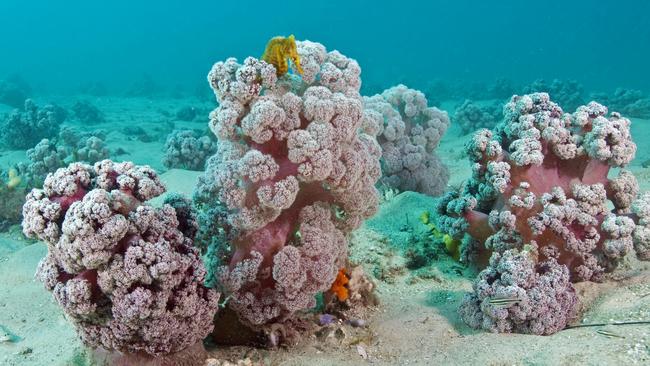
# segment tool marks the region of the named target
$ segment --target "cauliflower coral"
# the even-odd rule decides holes
[[[165,147],[166,151],[163,157],[163,163],[166,168],[176,168],[194,170],[203,170],[207,158],[216,152],[217,143],[208,136],[201,136],[193,130],[175,130],[167,136]]]
[[[301,75],[288,73],[280,77],[272,64],[249,56],[241,65],[234,57],[215,64],[207,78],[220,104],[211,114],[210,127],[219,140],[217,153],[209,159],[195,192],[195,201],[200,210],[201,227],[196,240],[207,249],[211,282],[227,295],[228,305],[247,326],[256,329],[291,318],[295,312],[314,307],[316,295],[329,289],[347,260],[347,234],[378,209],[378,193],[374,185],[381,175],[379,160],[381,151],[374,138],[360,131],[364,113],[363,100],[359,94],[361,70],[357,62],[336,51],[327,51],[323,45],[308,41],[296,41],[296,47],[302,69]]]
[[[464,236],[464,259],[486,266],[474,286],[474,293],[467,296],[461,308],[461,316],[470,325],[494,331],[513,331],[538,334],[550,334],[563,328],[575,310],[575,293],[569,281],[601,280],[604,273],[613,270],[625,255],[634,248],[639,259],[648,259],[650,246],[648,223],[650,198],[647,194],[638,199],[638,185],[634,176],[623,168],[616,177],[608,178],[611,167],[622,168],[633,159],[637,148],[630,135],[630,121],[616,113],[609,115],[606,107],[594,102],[581,106],[572,114],[565,113],[544,92],[513,97],[504,109],[504,120],[493,130],[479,130],[465,148],[474,168],[472,178],[458,191],[450,192],[439,203],[439,228],[457,238]]]
[[[43,189],[33,189],[28,195],[23,210],[23,231],[26,236],[41,239],[48,244],[48,254],[39,265],[37,275],[75,325],[83,341],[92,347],[135,354],[164,355],[178,352],[199,342],[213,330],[212,320],[217,310],[219,294],[203,286],[205,270],[189,235],[180,230],[180,222],[187,221],[170,204],[156,209],[144,202],[163,193],[164,188],[153,170],[127,162],[121,164],[105,160],[92,165],[74,163],[47,176]]]
[[[448,169],[434,152],[450,124],[447,112],[429,106],[426,97],[422,92],[399,85],[386,90],[382,94],[364,98],[365,110],[364,131],[376,137],[382,149],[382,174],[381,183],[389,187],[404,191],[408,190],[430,195],[437,196],[443,193],[449,179]]]

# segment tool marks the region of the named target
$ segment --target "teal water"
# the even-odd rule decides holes
[[[575,79],[586,87],[604,91],[617,87],[648,89],[650,78],[647,68],[650,51],[650,3],[644,0],[600,1],[481,1],[477,0],[445,1],[253,1],[245,3],[204,0],[189,1],[163,0],[93,2],[78,0],[59,2],[43,0],[3,0],[0,4],[0,33],[2,37],[0,64],[0,80],[8,74],[18,73],[36,89],[54,93],[72,92],[82,83],[99,81],[116,90],[124,89],[123,84],[146,74],[161,85],[193,88],[204,80],[205,73],[215,60],[261,54],[264,41],[273,36],[294,33],[297,38],[317,41],[358,60],[363,69],[365,86],[382,85],[381,90],[402,80],[421,90],[432,79],[466,83],[489,82],[502,77],[526,84],[538,78]]]
[[[334,273],[363,267],[363,305],[337,302],[325,312],[325,296],[332,296],[339,277],[309,296],[318,302],[295,311],[314,328],[298,334],[308,345],[308,350],[273,352],[255,347],[277,345],[273,334],[254,329],[257,342],[235,350],[221,346],[219,329],[248,329],[235,320],[216,317],[215,339],[200,334],[211,357],[266,359],[258,364],[359,365],[366,350],[373,364],[559,364],[573,359],[589,364],[650,363],[650,345],[645,324],[630,328],[623,338],[604,336],[590,328],[564,329],[549,337],[498,334],[468,326],[457,310],[485,264],[464,262],[461,243],[436,226],[441,194],[460,188],[474,174],[464,146],[479,128],[494,128],[503,118],[503,107],[511,95],[545,91],[568,113],[594,99],[632,120],[630,130],[637,145],[636,156],[627,167],[637,178],[641,192],[650,191],[650,2],[645,0],[503,1],[315,1],[121,0],[106,1],[0,0],[0,365],[95,365],[92,353],[78,334],[84,317],[65,307],[44,284],[47,273],[33,280],[42,257],[64,255],[51,248],[62,243],[25,232],[26,227],[39,225],[24,215],[44,216],[25,195],[44,186],[45,177],[72,163],[96,163],[103,160],[128,161],[154,169],[168,193],[179,193],[193,200],[174,195],[176,215],[182,235],[202,256],[193,265],[207,267],[207,284],[222,291],[218,314],[226,314],[233,301],[215,273],[249,239],[233,239],[239,232],[216,193],[222,172],[243,175],[227,164],[209,164],[234,140],[252,145],[250,136],[216,137],[215,124],[209,125],[209,113],[219,105],[205,78],[215,62],[233,58],[260,57],[271,37],[294,35],[298,41],[314,41],[358,61],[361,68],[361,99],[366,117],[389,110],[395,118],[378,119],[385,133],[374,136],[381,147],[376,184],[380,198],[359,195],[355,198],[370,208],[356,229],[343,232],[346,239],[339,258],[348,268],[334,268]],[[575,323],[647,318],[650,313],[650,276],[647,265],[628,257],[614,274],[621,277],[604,284],[582,283],[585,316]],[[118,205],[131,216],[138,205],[160,207],[166,198],[161,194],[155,198],[120,202],[108,210],[113,216]],[[277,225],[286,237],[281,245],[302,248],[302,228]],[[395,150],[385,131],[403,121],[409,125]],[[424,102],[416,117],[406,116],[405,95]],[[426,148],[404,145],[423,140],[412,126],[427,123]],[[132,244],[133,233],[116,244],[111,260]],[[327,335],[328,325],[313,314],[334,316],[337,331]],[[334,218],[346,219],[346,210],[327,201]],[[389,171],[391,154],[399,155],[396,171]],[[329,181],[306,195],[331,190]],[[62,270],[54,280],[67,282],[69,274]],[[107,307],[98,308],[104,318],[113,318]],[[68,199],[57,195],[50,197],[59,206]],[[70,202],[90,195],[83,188]],[[380,312],[369,311],[378,295]],[[283,82],[300,78],[293,69]],[[325,244],[342,243],[322,234]],[[69,219],[59,217],[51,223],[60,226]],[[252,187],[241,176],[237,187]],[[355,136],[373,129],[363,124]],[[278,216],[278,221],[294,218],[293,213]],[[289,148],[268,150],[281,156]],[[253,114],[251,105],[245,106],[246,117]],[[303,99],[304,89],[292,90]],[[366,151],[354,144],[356,154]]]

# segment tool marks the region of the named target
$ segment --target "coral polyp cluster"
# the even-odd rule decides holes
[[[511,249],[501,253],[495,252],[490,259],[489,266],[480,273],[474,284],[474,294],[467,296],[461,305],[459,311],[461,318],[472,328],[481,328],[495,332],[513,332],[543,335],[553,334],[563,329],[576,313],[577,295],[571,282],[567,267],[559,264],[554,257],[539,262],[537,247],[528,246],[520,250]]]
[[[522,89],[523,93],[527,94],[540,93],[547,93],[552,96],[555,100],[567,110],[573,110],[585,103],[583,96],[584,92],[583,87],[577,80],[570,80],[554,79],[549,82],[543,79],[538,79],[533,82]]]
[[[607,105],[613,110],[624,114],[631,117],[644,118],[650,117],[650,97],[646,96],[642,91],[621,88],[617,88],[611,95],[606,93],[593,93],[591,96],[594,100]]]
[[[646,259],[648,250],[647,222],[641,219],[646,213],[647,198],[638,200],[638,185],[635,178],[629,171],[622,169],[615,178],[608,178],[611,167],[622,168],[633,159],[637,148],[630,135],[630,121],[615,112],[608,116],[606,107],[594,102],[580,107],[572,114],[566,113],[543,92],[529,95],[514,96],[504,108],[504,120],[493,130],[479,130],[467,145],[467,153],[473,165],[473,176],[460,190],[448,193],[439,204],[439,227],[454,237],[464,237],[464,258],[483,265],[490,261],[475,284],[475,292],[466,298],[462,314],[470,325],[498,331],[517,331],[541,334],[549,334],[562,328],[574,309],[573,288],[566,281],[600,281],[605,273],[614,269],[624,256],[634,248],[639,258]],[[535,292],[551,297],[544,301],[533,303],[523,300]],[[493,299],[502,297],[520,300],[494,306]]]
[[[496,103],[485,105],[480,105],[470,100],[466,100],[456,108],[453,118],[453,122],[459,126],[463,135],[471,133],[483,128],[490,129],[495,127],[501,116],[501,108],[500,104]]]
[[[41,239],[48,245],[48,254],[39,265],[37,276],[53,294],[56,300],[73,323],[86,344],[112,351],[161,355],[180,351],[202,340],[213,328],[212,319],[217,309],[219,294],[203,286],[205,271],[197,251],[192,247],[191,234],[182,232],[180,223],[188,220],[168,204],[156,209],[144,202],[163,193],[164,189],[153,170],[130,163],[114,163],[108,159],[92,165],[74,163],[47,176],[43,189],[34,189],[28,195],[23,210],[23,231],[26,236]]]
[[[381,174],[379,163],[380,149],[374,138],[360,131],[364,113],[362,99],[359,93],[361,69],[355,60],[346,57],[337,51],[328,52],[322,44],[306,41],[296,43],[296,52],[302,62],[302,75],[285,74],[279,78],[275,66],[249,56],[242,64],[232,58],[214,65],[207,78],[220,104],[211,114],[210,127],[219,139],[218,152],[208,160],[205,174],[200,180],[194,197],[202,213],[197,241],[207,249],[212,282],[227,295],[229,308],[236,313],[242,322],[254,329],[289,319],[298,311],[311,308],[316,304],[315,295],[330,290],[340,269],[347,265],[347,234],[378,209],[378,193],[374,186]]]
[[[109,151],[103,139],[103,133],[96,131],[88,133],[80,133],[65,126],[60,132],[58,136],[51,139],[43,139],[34,146],[26,151],[27,161],[18,163],[16,167],[18,171],[25,179],[27,186],[31,188],[36,187],[42,187],[44,179],[49,173],[53,173],[59,168],[64,167],[73,162],[82,162],[93,164],[109,157]]]
[[[364,98],[365,113],[363,127],[366,132],[376,137],[382,149],[382,174],[381,183],[385,186],[403,191],[408,190],[435,196],[443,193],[449,179],[448,170],[435,152],[449,125],[449,118],[446,112],[434,107],[430,107],[424,94],[419,91],[399,85],[386,90],[382,94]]]
[[[63,109],[55,105],[50,104],[39,108],[30,98],[24,101],[24,107],[13,111],[3,118],[4,120],[0,121],[0,141],[6,147],[14,149],[24,149],[31,148],[42,139],[46,138],[50,138],[57,135],[59,131],[61,123],[65,120],[66,114]]]
[[[208,136],[201,136],[193,130],[175,130],[167,136],[165,147],[166,150],[163,159],[163,164],[168,168],[177,168],[193,170],[203,170],[207,158],[215,153],[217,148],[217,143]]]

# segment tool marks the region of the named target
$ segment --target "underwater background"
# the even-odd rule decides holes
[[[344,50],[362,65],[364,87],[406,81],[412,87],[422,90],[431,79],[470,84],[491,82],[498,78],[507,78],[519,83],[528,83],[536,79],[575,79],[591,91],[605,91],[618,87],[646,89],[650,82],[647,66],[650,55],[650,3],[642,0],[602,1],[477,1],[468,0],[452,1],[250,1],[246,3],[204,0],[186,1],[162,0],[94,2],[75,0],[65,2],[4,0],[0,4],[0,33],[2,37],[2,56],[0,60],[0,79],[16,72],[38,92],[74,93],[80,84],[101,81],[110,91],[121,92],[125,85],[146,74],[166,89],[178,86],[192,90],[202,82],[212,62],[232,56],[240,58],[261,53],[259,41],[280,34],[295,34],[298,39],[316,40],[334,49]]]
[[[452,1],[306,1],[130,0],[96,1],[0,0],[0,365],[97,365],[97,356],[79,336],[87,318],[83,308],[66,307],[49,286],[67,276],[41,265],[43,259],[62,260],[52,246],[67,245],[38,231],[44,201],[68,202],[55,194],[40,201],[27,194],[43,189],[47,175],[66,170],[55,181],[64,181],[74,163],[86,163],[91,175],[132,175],[149,189],[127,208],[146,206],[182,221],[172,231],[187,242],[170,251],[186,259],[196,250],[188,273],[206,267],[206,278],[195,281],[193,290],[207,293],[199,329],[185,338],[166,332],[154,341],[193,353],[186,343],[204,341],[211,366],[294,365],[471,365],[650,364],[650,265],[631,254],[608,262],[604,281],[569,279],[569,272],[547,281],[561,289],[544,293],[571,294],[561,310],[538,299],[546,307],[532,316],[552,318],[536,329],[496,329],[490,321],[480,322],[483,309],[469,307],[484,262],[465,256],[468,244],[439,224],[448,218],[441,202],[477,178],[470,151],[480,128],[500,129],[510,116],[534,115],[517,109],[520,94],[545,117],[558,111],[549,98],[569,114],[593,100],[622,115],[623,145],[633,138],[637,149],[620,148],[620,164],[609,163],[598,178],[605,181],[628,169],[618,183],[623,201],[650,187],[650,0],[595,1],[464,0]],[[340,77],[326,87],[342,91],[363,109],[355,118],[355,108],[347,110],[359,127],[324,140],[364,161],[357,166],[361,183],[321,214],[324,220],[347,221],[339,236],[317,235],[346,266],[328,266],[305,297],[318,303],[290,314],[308,317],[309,331],[298,332],[298,346],[286,347],[280,336],[242,331],[241,314],[228,313],[233,295],[224,291],[218,304],[212,291],[222,290],[215,273],[233,255],[230,211],[224,210],[218,179],[244,174],[219,159],[236,138],[220,130],[225,122],[213,110],[232,112],[228,99],[238,92],[225,88],[242,65],[224,62],[232,56],[241,64],[248,57],[260,58],[278,68],[269,52],[275,36],[297,48],[308,75],[310,57],[322,51],[309,40],[343,55],[330,56]],[[308,82],[289,53],[289,72],[283,75],[261,68],[253,84],[275,78],[307,103],[306,90],[323,81],[321,76]],[[226,347],[219,343],[222,315],[236,331],[255,339],[255,346]],[[303,248],[300,228],[293,222],[284,248]],[[88,198],[98,188],[95,180],[69,201]],[[488,310],[512,305],[511,299],[486,300]],[[341,206],[351,202],[358,204],[354,218]],[[175,204],[176,215],[158,209],[166,203]],[[113,319],[112,307],[99,307],[102,316]],[[149,345],[124,341],[119,350]],[[191,325],[201,317],[186,317],[179,323]],[[279,218],[299,221],[295,212]],[[609,114],[607,128],[620,118]],[[62,227],[65,217],[47,223]],[[650,193],[644,201],[650,216]],[[268,149],[280,155],[290,149]],[[592,106],[591,115],[605,115]],[[578,316],[561,318],[575,309]],[[318,188],[304,195],[322,194]],[[246,148],[254,147],[247,135]]]

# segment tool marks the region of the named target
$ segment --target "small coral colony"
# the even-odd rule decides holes
[[[400,84],[372,97],[360,96],[361,68],[356,61],[313,41],[296,41],[293,36],[272,38],[260,60],[250,56],[241,63],[234,57],[214,64],[207,77],[219,105],[210,114],[209,126],[217,140],[185,131],[169,135],[164,165],[199,170],[206,166],[191,199],[175,194],[168,195],[161,207],[147,203],[166,190],[151,167],[110,161],[100,136],[78,136],[62,130],[57,143],[40,138],[55,135],[62,116],[54,106],[39,107],[29,100],[23,111],[10,115],[14,134],[28,128],[32,141],[9,137],[13,143],[35,148],[28,153],[32,162],[3,174],[0,193],[9,197],[23,178],[33,184],[22,210],[24,235],[44,241],[50,250],[39,266],[37,275],[75,326],[85,345],[129,356],[167,357],[197,345],[211,334],[213,340],[241,338],[241,342],[265,342],[269,347],[284,344],[305,331],[306,311],[367,306],[373,302],[373,283],[348,260],[348,235],[379,209],[379,189],[410,190],[441,197],[436,212],[421,217],[453,257],[481,271],[459,308],[460,317],[470,326],[496,332],[513,332],[546,335],[561,331],[577,312],[576,281],[599,281],[631,250],[642,260],[650,260],[650,193],[641,194],[634,175],[623,169],[609,179],[610,168],[622,168],[634,158],[636,147],[630,134],[630,120],[596,102],[573,107],[574,113],[566,112],[543,91],[513,96],[505,106],[482,107],[466,100],[457,111],[463,132],[474,134],[465,148],[473,171],[460,188],[445,192],[450,174],[434,151],[449,125],[448,113],[429,106],[424,94]],[[64,164],[70,153],[83,158]],[[79,111],[97,114],[82,104]]]

